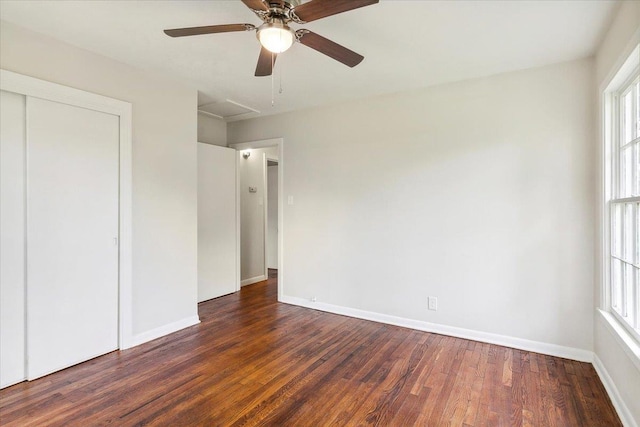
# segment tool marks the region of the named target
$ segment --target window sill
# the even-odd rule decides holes
[[[640,373],[640,344],[612,314],[600,309],[597,310],[603,319],[605,324],[629,358],[638,370]]]

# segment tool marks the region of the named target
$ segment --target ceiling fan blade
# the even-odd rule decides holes
[[[262,46],[260,53],[255,73],[255,76],[268,76],[272,74],[272,70],[276,60],[277,54],[271,52],[263,47]]]
[[[350,67],[353,67],[359,64],[364,58],[363,56],[340,45],[330,40],[310,31],[302,29],[297,31],[298,41],[303,44],[340,62]]]
[[[243,31],[250,31],[256,28],[251,24],[227,24],[225,25],[218,25],[197,27],[183,28],[164,30],[164,33],[172,37],[178,37],[198,35],[206,34]]]
[[[261,10],[268,11],[269,9],[267,4],[266,4],[261,0],[242,0],[242,1],[246,6],[252,10]]]
[[[292,17],[300,23],[304,23],[309,22],[355,9],[375,4],[379,2],[379,0],[313,0],[295,7],[292,12]]]

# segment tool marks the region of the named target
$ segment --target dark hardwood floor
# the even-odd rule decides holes
[[[29,383],[25,382],[0,391],[0,426],[92,426],[96,425],[223,426],[258,425],[287,426],[334,426],[357,425],[403,426],[425,425],[482,426],[496,425],[535,426],[614,426],[621,425],[598,377],[590,364],[324,313],[276,302],[276,278],[243,288],[241,292],[202,303],[198,309],[203,323],[127,351],[111,353]]]

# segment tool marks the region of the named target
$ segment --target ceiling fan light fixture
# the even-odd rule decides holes
[[[289,49],[292,45],[295,38],[295,34],[284,22],[275,21],[266,23],[259,27],[257,31],[257,37],[263,47],[273,53],[281,53]]]

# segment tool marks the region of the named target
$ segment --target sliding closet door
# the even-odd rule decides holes
[[[25,245],[24,241],[25,219],[25,182],[24,178],[25,152],[25,96],[0,90],[0,388],[14,384],[25,379],[25,327],[24,322],[25,310]]]
[[[116,349],[118,345],[118,200],[119,117],[104,113],[27,96],[27,357],[27,378],[33,379]]]

